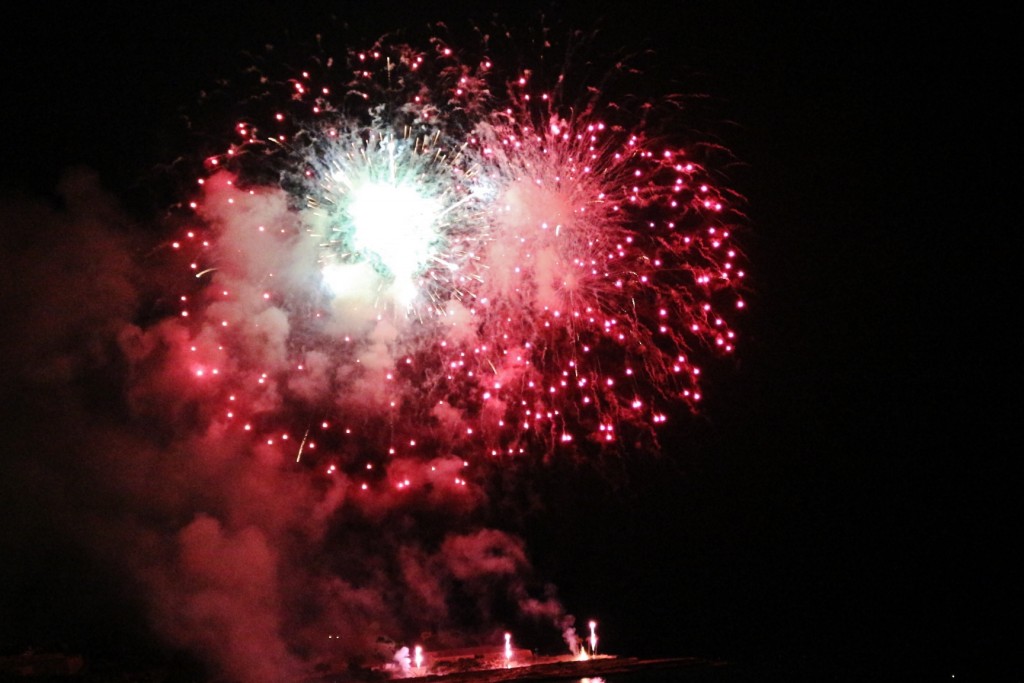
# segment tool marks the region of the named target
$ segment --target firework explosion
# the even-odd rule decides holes
[[[743,275],[729,227],[737,213],[699,159],[701,149],[654,131],[652,103],[618,104],[595,88],[570,97],[564,81],[526,70],[505,73],[491,57],[468,59],[437,40],[424,50],[387,42],[285,79],[261,79],[256,112],[232,121],[234,141],[210,157],[164,262],[109,228],[117,213],[87,178],[69,180],[69,215],[49,218],[66,246],[42,244],[18,277],[46,283],[20,311],[50,311],[62,301],[59,326],[32,319],[11,326],[50,332],[32,346],[40,357],[8,356],[62,423],[80,425],[73,440],[49,447],[81,509],[89,511],[85,541],[102,559],[114,558],[140,589],[153,629],[169,644],[194,652],[219,672],[241,680],[267,682],[299,678],[325,662],[375,661],[379,635],[433,649],[499,641],[509,627],[533,619],[560,633],[576,655],[581,641],[553,589],[534,578],[525,543],[496,519],[518,505],[500,483],[508,465],[556,455],[583,457],[654,438],[673,410],[700,402],[698,358],[732,352],[735,338],[727,319],[744,305],[737,292]],[[50,380],[79,377],[65,400],[53,402]],[[40,279],[33,268],[65,263]]]
[[[427,52],[388,43],[351,55],[344,69],[339,93],[307,71],[289,81],[290,100],[263,123],[238,121],[238,143],[209,160],[202,193],[192,205],[206,229],[191,229],[173,246],[188,255],[197,286],[181,297],[181,314],[193,325],[181,359],[220,410],[224,429],[250,432],[254,438],[316,460],[328,473],[362,471],[362,486],[413,487],[435,476],[406,465],[440,456],[467,468],[469,462],[572,448],[584,443],[616,444],[622,431],[650,435],[675,405],[701,401],[699,354],[733,351],[736,336],[726,320],[744,305],[736,289],[743,277],[728,223],[736,214],[689,151],[649,137],[642,124],[595,93],[584,103],[565,103],[525,70],[503,83],[489,57],[467,62],[437,41]],[[448,484],[465,485],[464,473],[447,468]]]

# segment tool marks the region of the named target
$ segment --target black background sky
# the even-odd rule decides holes
[[[1010,101],[1021,91],[1007,13],[975,6],[941,14],[891,6],[773,7],[776,3],[683,2],[649,7],[639,2],[604,9],[588,3],[551,4],[545,12],[562,26],[601,27],[623,45],[648,47],[711,95],[725,141],[746,167],[735,172],[736,187],[748,198],[749,227],[741,239],[751,260],[753,294],[735,367],[724,367],[708,385],[705,421],[667,440],[664,458],[632,457],[612,479],[560,465],[536,486],[548,509],[525,523],[536,566],[558,584],[569,610],[599,617],[608,649],[629,654],[698,654],[792,666],[809,661],[835,672],[906,666],[943,678],[973,671],[1020,677],[1021,665],[1010,658],[1024,650],[1020,566],[1010,560],[1019,545],[1019,358],[1009,340],[1020,310],[1010,266],[1020,254],[1016,171]],[[144,179],[152,169],[192,150],[177,148],[179,112],[216,78],[232,75],[264,43],[298,43],[347,23],[366,42],[386,31],[441,20],[454,25],[490,14],[473,5],[281,3],[176,4],[156,2],[125,10],[81,6],[65,11],[34,9],[3,27],[2,196],[48,197],[68,167],[86,165],[133,210],[146,209]],[[103,578],[71,547],[28,548],[22,534],[3,534],[0,547],[0,643],[5,649],[48,639],[86,650],[137,627],[114,582]],[[9,518],[23,518],[33,496],[23,492],[0,504]],[[536,25],[537,5],[502,14],[512,24]]]

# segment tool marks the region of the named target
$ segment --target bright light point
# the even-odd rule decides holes
[[[357,298],[367,296],[373,289],[374,285],[379,279],[370,266],[363,263],[355,264],[327,264],[321,270],[321,277],[324,284],[331,293],[337,297],[350,298]]]
[[[398,281],[410,281],[427,262],[439,237],[436,224],[441,207],[437,199],[424,196],[413,185],[373,183],[357,188],[353,193],[348,209],[351,225],[351,246]]]

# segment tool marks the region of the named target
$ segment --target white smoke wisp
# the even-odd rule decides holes
[[[400,672],[404,675],[408,675],[411,669],[412,663],[412,658],[410,654],[410,650],[408,646],[403,646],[394,653],[393,661],[399,672]]]

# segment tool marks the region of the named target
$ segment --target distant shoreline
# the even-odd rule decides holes
[[[351,674],[333,674],[307,680],[306,683],[344,683],[369,680],[394,680],[406,683],[500,683],[511,681],[528,681],[574,679],[603,676],[652,669],[671,669],[716,667],[725,666],[724,662],[713,661],[692,657],[646,659],[605,655],[583,661],[561,657],[542,657],[530,665],[464,671],[389,679],[384,677],[367,679]]]

